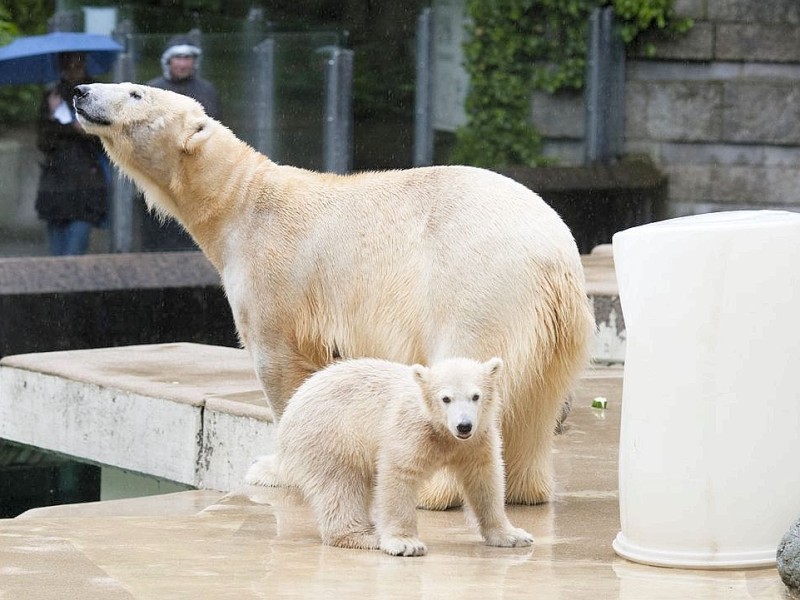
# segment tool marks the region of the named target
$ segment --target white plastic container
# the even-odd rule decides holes
[[[613,542],[614,551],[624,558],[651,565],[694,568],[739,568],[775,565],[776,548],[783,534],[800,514],[800,245],[800,214],[781,211],[737,211],[692,216],[636,227],[616,234],[612,242],[627,339],[620,440],[619,481],[621,531]]]

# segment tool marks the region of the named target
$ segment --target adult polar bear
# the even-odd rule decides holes
[[[348,175],[322,174],[274,163],[238,139],[224,126],[205,115],[200,105],[188,97],[139,85],[126,83],[79,85],[74,100],[78,118],[88,132],[99,136],[110,158],[139,186],[152,210],[175,218],[186,228],[221,275],[241,340],[249,352],[275,418],[279,418],[292,394],[308,376],[338,358],[375,357],[412,365],[463,355],[483,362],[496,355],[504,359],[502,428],[507,474],[506,500],[511,503],[537,503],[549,500],[553,487],[551,448],[557,413],[584,361],[594,323],[585,292],[582,268],[573,237],[558,215],[533,192],[505,177],[477,168],[449,166]],[[457,502],[457,488],[448,473],[438,473],[421,493],[422,505],[441,509]]]

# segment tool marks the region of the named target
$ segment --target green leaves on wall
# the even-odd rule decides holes
[[[593,7],[613,5],[620,25],[620,35],[627,44],[632,44],[642,32],[659,29],[680,33],[691,28],[691,20],[675,17],[671,0],[466,0],[469,39],[464,48],[466,70],[470,77],[470,91],[466,102],[467,124],[457,132],[451,162],[487,167],[518,165],[537,166],[546,162],[541,153],[541,137],[530,122],[530,94],[534,89],[552,93],[564,89],[582,89],[585,74],[588,19]]]

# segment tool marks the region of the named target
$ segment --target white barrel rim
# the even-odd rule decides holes
[[[776,552],[775,548],[758,551],[732,552],[721,552],[675,551],[641,546],[633,543],[626,539],[620,531],[612,543],[613,550],[621,557],[631,561],[647,565],[662,567],[697,569],[740,569],[770,567],[776,566]]]

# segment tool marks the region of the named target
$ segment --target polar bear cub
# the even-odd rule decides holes
[[[324,544],[348,548],[381,549],[391,555],[422,556],[428,550],[417,534],[416,506],[418,489],[438,468],[445,467],[456,476],[487,545],[510,547],[532,545],[532,535],[510,524],[504,508],[505,490],[499,423],[498,375],[503,363],[498,357],[483,363],[456,357],[427,366],[409,366],[377,359],[357,359],[338,362],[308,378],[291,399],[277,429],[278,454],[256,459],[245,477],[248,484],[298,486],[310,503]]]

